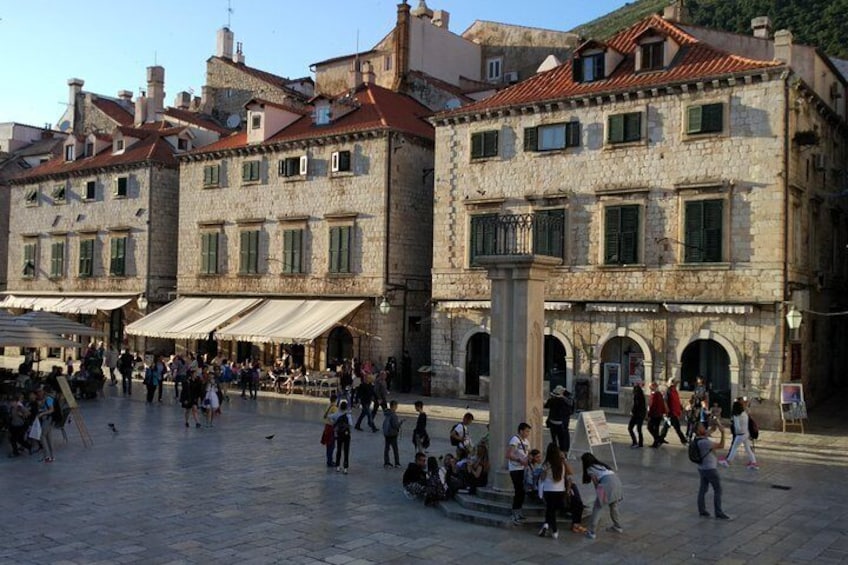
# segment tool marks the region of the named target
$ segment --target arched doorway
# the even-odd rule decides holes
[[[635,340],[626,336],[618,336],[612,338],[604,345],[601,353],[599,369],[600,377],[599,403],[600,407],[618,409],[620,393],[622,389],[632,385],[634,380],[644,380],[644,369],[645,353]]]
[[[559,385],[567,388],[566,378],[567,374],[566,351],[564,346],[557,337],[550,335],[544,335],[544,376],[543,389],[546,385],[548,393]]]
[[[730,417],[731,399],[731,388],[730,359],[727,351],[716,341],[709,339],[698,339],[689,344],[684,350],[681,357],[681,391],[690,391],[694,389],[696,378],[702,375],[710,398],[710,403],[718,402],[724,417]]]
[[[481,331],[471,336],[466,347],[465,394],[472,396],[479,396],[480,392],[480,376],[489,376],[490,370],[490,335]]]
[[[327,364],[333,366],[345,359],[353,359],[353,338],[349,330],[342,326],[337,326],[329,333],[327,344]]]

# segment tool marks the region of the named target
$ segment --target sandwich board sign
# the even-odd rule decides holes
[[[611,437],[603,409],[594,411],[583,411],[579,413],[573,442],[569,453],[574,452],[576,447],[578,451],[588,451],[593,453],[593,448],[598,446],[609,445],[614,467],[617,471],[617,466]],[[579,448],[585,441],[587,449]]]

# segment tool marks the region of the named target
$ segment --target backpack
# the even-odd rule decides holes
[[[350,437],[350,423],[346,412],[336,419],[334,426],[335,432],[337,438]]]
[[[758,439],[759,435],[759,428],[756,422],[749,416],[748,428],[750,439],[754,440]]]
[[[695,438],[688,444],[688,456],[690,461],[696,464],[701,464],[704,458],[701,451],[699,442],[706,438]]]
[[[459,446],[462,442],[463,439],[464,441],[464,437],[458,439],[454,436],[453,432],[455,429],[459,424],[455,424],[450,427],[449,433],[450,443],[453,446]]]

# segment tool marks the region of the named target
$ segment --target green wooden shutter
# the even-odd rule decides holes
[[[498,153],[498,131],[491,131],[483,133],[483,155],[489,157],[496,156]]]
[[[693,106],[688,108],[687,113],[687,133],[693,134],[701,132],[702,126],[702,106]]]
[[[605,78],[605,58],[604,54],[600,54],[593,57],[594,71],[594,80],[600,80]]]
[[[524,129],[524,151],[538,151],[538,133],[536,127],[529,127]]]
[[[292,230],[292,247],[291,268],[291,272],[296,273],[302,272],[302,259],[301,255],[302,245],[303,230]]]
[[[609,207],[605,209],[604,236],[604,264],[616,264],[621,262],[619,250],[620,232],[620,221],[621,219],[620,208],[616,207]]]
[[[703,224],[704,228],[703,239],[703,260],[707,262],[720,262],[722,259],[722,240],[723,218],[723,200],[711,200],[703,202]]]
[[[239,272],[243,274],[247,272],[249,252],[249,236],[248,232],[240,232],[240,245]]]
[[[693,262],[699,262],[703,260],[703,201],[692,201],[685,203],[685,217],[684,221],[685,239],[685,246],[684,261],[688,263]]]
[[[641,139],[641,113],[639,112],[624,114],[625,125],[624,128],[624,141],[636,141]]]
[[[608,143],[619,143],[624,141],[624,116],[620,114],[610,116],[608,120]]]
[[[244,162],[242,165],[242,181],[246,181],[250,179],[251,163],[249,162]]]
[[[351,272],[350,263],[351,226],[347,226],[340,229],[340,248],[339,252],[340,262],[340,267],[339,272],[347,273]]]
[[[473,159],[482,158],[484,150],[483,135],[482,133],[475,133],[471,135],[471,158]]]
[[[719,103],[702,106],[702,124],[701,131],[706,132],[721,132],[723,128],[723,104]]]
[[[639,206],[621,206],[621,225],[620,234],[621,240],[620,247],[622,264],[638,264]]]

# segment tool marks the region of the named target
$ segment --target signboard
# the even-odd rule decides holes
[[[58,376],[57,381],[62,394],[64,398],[67,403],[69,408],[74,409],[78,407],[77,401],[72,392],[66,377],[64,376]]]
[[[804,401],[803,386],[801,383],[781,383],[781,415],[783,426],[783,431],[786,431],[787,426],[796,426],[800,427],[802,433],[804,433],[804,422],[807,418],[806,406]]]
[[[621,373],[621,365],[617,363],[604,363],[604,393],[608,394],[617,395],[619,394]]]
[[[608,425],[605,416],[605,412],[601,410],[594,411],[584,411],[579,413],[575,433],[574,440],[570,453],[585,439],[589,452],[592,452],[593,447],[605,445],[609,445],[614,466],[617,470],[617,464],[615,458],[612,442]]]
[[[640,352],[631,352],[628,357],[628,378],[627,385],[632,386],[639,382],[644,382],[644,355]]]

